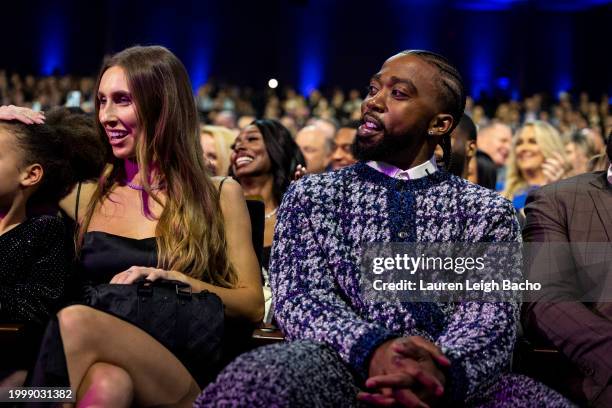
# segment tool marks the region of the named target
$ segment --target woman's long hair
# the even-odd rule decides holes
[[[529,127],[533,128],[536,142],[540,149],[544,159],[552,158],[556,152],[565,158],[565,151],[561,136],[557,130],[551,125],[542,121],[537,120],[525,123],[517,132],[514,139],[513,147],[510,154],[509,161],[508,170],[506,178],[505,188],[501,195],[511,200],[516,193],[528,187],[527,183],[516,163],[516,144],[519,139],[521,133],[525,128]]]
[[[273,184],[272,193],[277,205],[281,203],[283,196],[292,180],[298,164],[305,167],[305,160],[298,146],[293,139],[288,129],[282,125],[279,121],[271,119],[260,119],[252,122],[251,125],[255,125],[261,133],[263,138],[264,144],[271,163],[271,167],[270,171],[273,178]],[[232,168],[230,166],[230,176],[234,176]]]
[[[101,68],[96,85],[95,111],[98,118],[100,105],[97,95],[103,73],[111,67],[118,66],[124,70],[144,135],[137,143],[136,159],[140,170],[143,174],[149,174],[153,170],[165,187],[166,196],[163,200],[152,190],[148,178],[141,180],[144,189],[143,198],[150,197],[164,207],[156,227],[156,237],[158,256],[158,267],[182,272],[194,278],[225,287],[232,287],[237,281],[236,274],[229,261],[227,254],[227,245],[218,192],[212,181],[207,175],[199,141],[199,127],[197,113],[188,75],[182,63],[166,48],[158,46],[136,46],[119,52],[106,61]],[[109,195],[113,187],[125,180],[124,160],[115,159],[113,163],[107,166],[100,177],[98,187],[89,205],[80,228],[77,243],[80,247],[96,206],[101,204]],[[98,122],[98,131],[104,134],[104,127]]]

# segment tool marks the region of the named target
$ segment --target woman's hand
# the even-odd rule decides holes
[[[184,275],[175,271],[169,271],[157,268],[137,266],[133,266],[126,270],[116,275],[110,281],[111,284],[131,284],[140,278],[144,278],[150,281],[154,281],[158,279],[175,280],[185,282],[185,279],[181,279]]]
[[[296,169],[293,176],[293,181],[297,181],[305,175],[307,174],[307,170],[305,166],[299,165],[297,165]]]
[[[547,184],[557,181],[567,176],[567,174],[571,171],[572,167],[570,163],[561,155],[557,153],[554,153],[553,156],[545,160],[545,161],[542,165],[542,171],[547,180]]]
[[[45,120],[45,116],[43,112],[38,112],[28,108],[23,107],[19,107],[12,105],[6,106],[0,106],[0,120],[16,120],[28,125],[35,124],[44,124]]]

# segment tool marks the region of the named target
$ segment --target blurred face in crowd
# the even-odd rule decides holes
[[[336,170],[350,165],[356,162],[352,152],[352,145],[355,139],[357,130],[349,128],[340,128],[336,134],[335,139],[335,146],[331,158],[331,166],[333,170]]]
[[[328,121],[324,120],[315,120],[312,124],[322,130],[325,136],[331,140],[333,140],[336,132],[336,128],[333,124]]]
[[[609,135],[612,134],[612,115],[610,115],[606,117],[604,124],[604,130],[605,134]]]
[[[200,137],[200,143],[202,148],[207,169],[209,169],[213,176],[217,175],[218,157],[215,140],[213,135],[207,132],[201,132]]]
[[[329,144],[323,131],[319,128],[315,126],[306,126],[297,133],[295,140],[306,160],[306,166],[309,173],[319,173],[324,171],[329,164],[330,158]]]
[[[538,144],[535,136],[535,132],[532,126],[527,126],[522,129],[517,140],[515,149],[517,166],[519,170],[524,171],[536,170],[540,168],[544,162],[545,159]]]
[[[123,68],[117,66],[113,66],[106,70],[101,79],[98,91],[99,111],[99,120],[105,131],[112,149],[114,156],[121,159],[131,158],[136,155],[136,151],[137,141],[143,137],[144,130],[139,121],[136,106],[132,97]]]
[[[435,80],[438,74],[434,67],[417,56],[399,54],[387,60],[377,74],[370,79],[369,91],[361,106],[363,124],[358,129],[355,147],[356,158],[363,160],[386,160],[391,156],[397,156],[398,152],[420,150],[427,135],[430,122],[435,117],[438,110],[437,97],[440,93]]]
[[[585,151],[578,145],[575,143],[571,142],[565,145],[565,152],[567,156],[568,161],[572,166],[575,174],[580,174],[584,173],[588,171],[588,167],[589,159],[587,156]]]
[[[215,117],[213,121],[213,125],[225,127],[229,129],[233,129],[237,127],[235,115],[231,112],[227,111],[220,111]]]
[[[256,119],[254,116],[246,115],[240,117],[237,123],[237,125],[240,130],[242,130],[250,124]]]
[[[478,139],[477,143],[478,149],[489,155],[497,167],[501,167],[505,165],[511,149],[512,141],[512,132],[510,127],[502,124],[495,124],[481,130],[478,134]]]
[[[241,132],[236,139],[232,148],[232,153],[230,159],[233,172],[236,177],[249,176],[257,176],[271,172],[271,163],[264,141],[263,136],[256,125],[249,125]]]

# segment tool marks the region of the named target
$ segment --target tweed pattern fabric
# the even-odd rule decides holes
[[[236,408],[249,407],[283,407],[362,408],[372,406],[358,401],[356,397],[359,390],[356,379],[339,355],[326,345],[306,340],[299,340],[288,343],[283,343],[262,347],[240,356],[224,369],[215,381],[206,388],[195,401],[194,407]],[[450,407],[495,408],[540,408],[544,407],[559,408],[575,406],[559,394],[543,385],[522,375],[510,374],[502,374],[494,384],[481,392],[468,404],[456,401],[444,401],[440,406]]]
[[[519,242],[519,227],[511,204],[501,196],[443,172],[436,172],[421,179],[402,181],[388,177],[361,163],[336,172],[306,177],[289,189],[279,210],[270,271],[277,320],[289,342],[260,348],[237,357],[200,396],[194,406],[213,407],[273,406],[278,407],[360,407],[356,395],[366,376],[369,357],[375,348],[387,339],[399,336],[420,335],[436,343],[451,360],[451,369],[447,374],[446,400],[449,406],[476,406],[567,407],[572,405],[559,394],[528,378],[508,373],[516,331],[518,307],[517,303],[369,303],[359,285],[361,251],[371,242]]]
[[[367,376],[367,362],[372,351],[385,340],[399,336],[420,335],[436,343],[451,360],[451,391],[455,400],[467,400],[482,386],[493,384],[498,376],[508,369],[515,337],[518,308],[516,303],[477,303],[447,304],[425,303],[368,303],[361,290],[359,262],[364,248],[371,242],[516,242],[520,240],[520,230],[511,203],[497,194],[442,171],[414,180],[396,180],[360,163],[337,172],[309,176],[292,186],[286,194],[279,211],[270,271],[277,321],[289,340],[308,339],[328,344],[354,372],[359,380]]]

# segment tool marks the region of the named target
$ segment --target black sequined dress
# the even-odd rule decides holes
[[[47,322],[65,300],[65,291],[68,283],[72,253],[71,239],[61,218],[54,216],[41,216],[30,218],[0,236],[0,323],[25,323],[26,336],[19,341],[18,350],[1,350],[0,371],[27,367],[35,357],[41,334]]]

